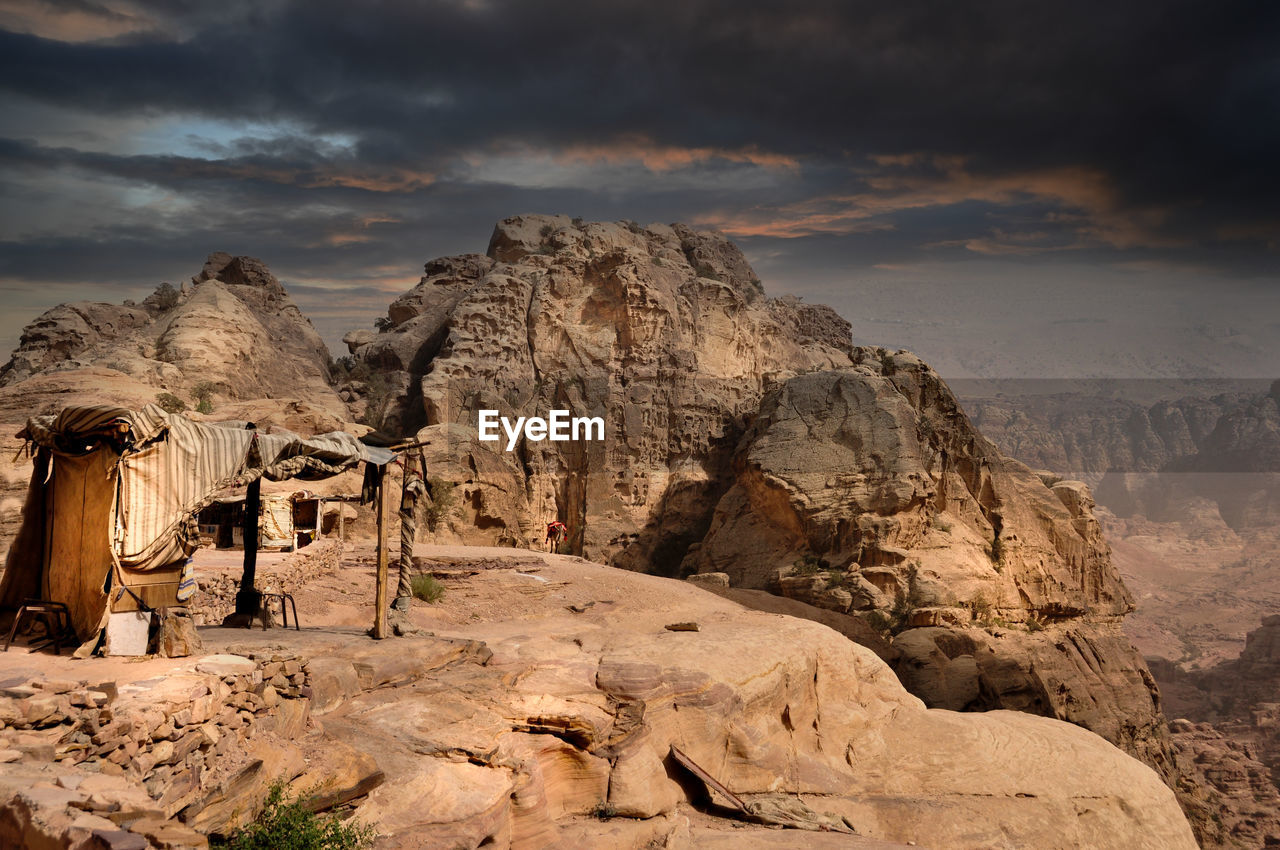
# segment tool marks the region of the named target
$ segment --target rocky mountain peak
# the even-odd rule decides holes
[[[92,369],[114,373],[118,392],[133,397],[168,393],[193,408],[201,398],[214,403],[263,398],[303,398],[337,418],[345,418],[346,410],[327,383],[328,349],[262,260],[220,252],[209,255],[200,273],[179,288],[164,282],[140,304],[87,302],[57,305],[25,327],[19,347],[0,373],[0,386],[14,386],[38,375]],[[104,389],[104,401],[113,393]]]

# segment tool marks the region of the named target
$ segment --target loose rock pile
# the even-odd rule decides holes
[[[328,539],[317,541],[297,552],[269,572],[264,572],[257,583],[259,590],[272,593],[296,593],[305,582],[337,571],[342,553],[342,541]],[[235,609],[235,600],[240,578],[238,572],[234,575],[222,573],[197,574],[198,591],[192,598],[190,608],[194,622],[198,625],[217,625]]]
[[[279,654],[258,658],[229,655],[208,656],[197,663],[194,670],[136,683],[34,680],[0,690],[0,760],[8,764],[0,779],[16,792],[0,811],[0,837],[32,847],[36,832],[57,846],[75,847],[95,833],[113,830],[145,836],[162,847],[205,847],[204,833],[222,831],[253,811],[257,803],[243,793],[245,771],[257,773],[263,762],[253,755],[264,735],[291,740],[300,736],[309,722],[311,689],[305,660]],[[26,791],[27,768],[46,774],[44,788],[38,780]],[[72,808],[95,814],[96,820],[76,819]],[[111,841],[106,847],[147,846]]]

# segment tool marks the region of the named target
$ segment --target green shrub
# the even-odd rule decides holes
[[[156,403],[166,412],[172,414],[180,413],[186,410],[186,404],[174,394],[167,392],[160,392],[156,398]]]
[[[215,384],[211,382],[205,381],[194,386],[191,392],[193,398],[197,403],[195,410],[200,413],[205,414],[213,413],[213,409],[211,398],[216,388]]]
[[[162,282],[148,300],[153,304],[161,311],[167,311],[172,309],[177,306],[180,298],[180,293],[170,282]]]
[[[391,384],[383,374],[377,373],[370,373],[366,382],[366,391],[364,397],[366,404],[365,410],[359,421],[376,429],[381,428],[394,400]]]
[[[882,634],[893,632],[896,624],[890,616],[879,610],[873,610],[864,615],[864,621],[875,631]]]
[[[455,492],[456,484],[438,477],[434,476],[428,478],[427,483],[431,499],[425,510],[426,517],[429,529],[434,531],[437,524],[446,517],[452,510],[457,501]]]
[[[213,847],[228,850],[356,850],[370,846],[376,836],[375,830],[370,826],[344,822],[335,816],[323,816],[312,813],[299,798],[286,799],[286,785],[278,782],[270,787],[263,812],[255,822],[234,833],[224,842],[214,842]]]
[[[808,554],[793,563],[793,574],[800,576],[809,576],[818,574],[824,567],[824,563],[813,554]]]
[[[421,574],[411,577],[411,590],[414,597],[430,604],[438,602],[444,594],[445,588],[434,576],[427,574]]]
[[[695,274],[699,277],[721,282],[722,279],[713,266],[705,262],[700,262],[695,267]]]
[[[970,605],[975,620],[980,621],[989,621],[991,618],[995,609],[994,605],[990,598],[984,593],[980,593],[971,600]]]

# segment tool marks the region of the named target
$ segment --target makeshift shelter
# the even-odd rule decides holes
[[[0,610],[14,610],[30,597],[66,603],[78,638],[93,645],[112,614],[179,605],[178,588],[183,567],[200,542],[196,515],[218,492],[260,480],[323,479],[363,463],[383,467],[395,457],[389,450],[367,446],[348,433],[336,432],[306,438],[284,431],[268,433],[242,423],[198,423],[150,404],[138,412],[112,406],[70,407],[55,416],[33,417],[20,434],[33,451],[34,469],[19,531],[11,547],[0,586]]]

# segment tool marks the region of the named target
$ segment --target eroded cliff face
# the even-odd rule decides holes
[[[766,388],[796,374],[850,365],[849,325],[828,308],[766,298],[742,253],[723,237],[682,226],[576,223],[565,216],[508,218],[496,227],[487,257],[467,255],[430,261],[421,284],[392,304],[383,333],[348,335],[357,363],[381,375],[389,397],[370,403],[385,407],[384,429],[405,431],[425,424],[420,436],[433,443],[428,463],[434,473],[463,485],[451,539],[473,539],[477,516],[492,542],[533,541],[553,517],[568,523],[572,551],[626,566],[674,574],[688,545],[700,539],[719,494],[730,455]],[[497,409],[503,417],[546,416],[551,408],[605,420],[605,440],[561,443],[522,441],[513,453],[476,441],[476,410]],[[505,469],[510,476],[495,484],[494,475]]]
[[[1120,620],[1133,608],[1092,512],[1093,501],[1085,484],[1043,478],[1002,455],[973,428],[938,375],[910,354],[858,348],[854,368],[797,376],[767,395],[733,459],[734,483],[719,502],[709,532],[684,565],[688,571],[727,573],[735,585],[768,589],[819,607],[857,615],[895,635],[889,656],[905,685],[932,706],[960,710],[1014,709],[1066,719],[1096,731],[1171,776],[1172,770],[1156,687],[1141,657],[1119,630]]]
[[[890,654],[905,682],[931,705],[962,710],[1010,708],[1067,719],[1096,731],[1171,776],[1157,692],[1144,663],[1118,629],[1131,604],[1093,515],[1090,491],[1081,483],[1044,478],[1004,456],[975,430],[937,374],[907,352],[852,348],[848,325],[828,309],[764,296],[750,266],[725,238],[678,225],[584,224],[561,216],[506,219],[495,230],[487,256],[467,255],[431,261],[420,284],[393,304],[381,332],[349,335],[357,366],[385,376],[387,425],[420,431],[431,476],[457,484],[431,526],[437,542],[532,544],[553,517],[569,524],[571,551],[615,565],[672,576],[724,571],[736,587],[765,589],[862,620],[896,639]],[[603,442],[520,441],[512,453],[476,439],[476,411],[492,408],[509,417],[543,415],[555,407],[605,419]]]

